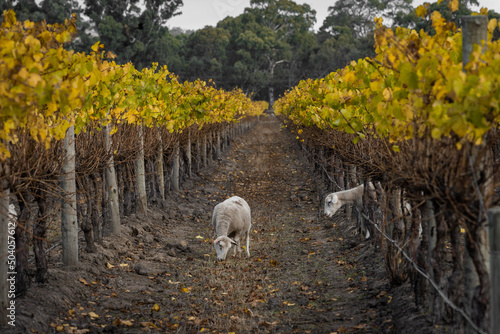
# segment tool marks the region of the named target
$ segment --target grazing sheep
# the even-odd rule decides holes
[[[326,216],[331,217],[345,204],[355,205],[360,213],[363,207],[363,202],[364,184],[348,190],[341,191],[327,195],[325,199],[325,207],[324,212]],[[411,204],[404,200],[404,205],[402,214],[405,220],[410,219],[411,221],[412,213]],[[367,239],[371,236],[370,231],[367,227],[363,218],[361,216],[360,223],[359,221],[362,234]],[[375,186],[369,181],[369,185],[372,198],[376,198]],[[421,236],[422,227],[419,225],[419,236]]]
[[[348,204],[355,205],[360,213],[363,207],[363,202],[364,184],[363,184],[354,188],[338,192],[332,193],[326,196],[325,201],[325,205],[324,212],[326,216],[331,217],[344,205]],[[362,217],[358,217],[358,225],[360,223],[361,233],[365,235],[365,239],[368,239],[370,237],[370,233]],[[372,198],[375,198],[376,194],[374,185],[370,182],[368,184],[370,189]]]
[[[347,204],[356,205],[359,211],[361,211],[363,207],[363,200],[364,184],[351,189],[332,193],[326,196],[325,201],[325,207],[324,212],[326,216],[331,217],[344,205]],[[372,183],[368,182],[369,186],[373,195],[375,193],[375,189]]]
[[[249,238],[251,226],[251,211],[249,206],[245,200],[237,196],[234,196],[216,205],[213,212],[212,221],[216,234],[216,238],[214,242],[214,246],[217,254],[217,259],[220,261],[225,260],[228,251],[232,245],[235,245],[233,256],[236,256],[236,251],[241,252],[240,245],[240,240],[246,233],[246,250],[248,257],[250,256],[249,247]]]

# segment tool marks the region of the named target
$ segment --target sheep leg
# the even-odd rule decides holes
[[[250,257],[249,246],[249,239],[250,231],[249,229],[246,233],[246,248],[247,256]]]
[[[235,247],[234,245],[233,256],[236,257],[236,254],[240,255],[241,250],[240,245],[240,236],[238,235],[233,238],[233,239],[236,243]]]

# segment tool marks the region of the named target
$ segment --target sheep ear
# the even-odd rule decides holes
[[[334,194],[332,198],[332,203],[337,203],[338,201],[338,196]]]
[[[231,244],[236,245],[237,245],[237,244],[234,240],[230,239],[229,239]]]

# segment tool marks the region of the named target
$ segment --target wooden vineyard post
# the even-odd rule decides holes
[[[476,16],[463,16],[462,21],[463,51],[462,49],[464,72],[466,66],[469,61],[469,56],[476,44],[481,46],[481,43],[486,43],[487,39],[487,32],[488,18],[483,15],[478,15]],[[466,313],[471,315],[474,319],[472,302],[474,291],[479,284],[479,278],[472,258],[468,250],[469,246],[466,246],[464,254],[464,304]],[[478,240],[472,241],[473,242],[478,242],[482,253],[486,256],[485,248],[488,241],[486,236]],[[465,233],[465,244],[470,245],[471,241],[468,233]],[[473,333],[474,331],[470,326],[466,326],[465,333]],[[486,319],[488,315],[483,315]],[[470,155],[475,156],[474,152]],[[482,227],[478,227],[479,229],[483,229]],[[478,324],[481,328],[481,324]]]
[[[67,130],[63,143],[65,160],[62,169],[63,174],[61,184],[63,201],[62,206],[61,220],[62,246],[63,251],[62,256],[64,266],[76,266],[78,263],[78,228],[77,217],[76,198],[75,147],[74,125]]]
[[[174,146],[174,150],[172,162],[172,189],[175,191],[179,191],[180,187],[179,186],[179,179],[180,159],[180,145],[178,139],[175,142]]]
[[[223,130],[223,142],[224,150],[226,150],[228,148],[230,140],[230,129],[228,125],[227,124]]]
[[[207,136],[206,133],[203,137],[202,152],[203,167],[206,168],[207,166],[208,161],[207,160],[207,147],[208,143]]]
[[[163,154],[164,154],[162,137],[160,133],[160,129],[158,127],[156,130],[157,138],[160,143],[158,153],[157,162],[156,160],[157,166],[157,171],[159,182],[159,187],[162,200],[165,200],[165,185],[164,172],[164,168],[163,164],[164,164]]]
[[[192,159],[191,140],[191,133],[190,129],[187,129],[188,133],[188,136],[186,146],[186,152],[188,168],[188,175],[191,179],[192,175]]]
[[[138,196],[137,200],[138,204],[139,212],[143,214],[147,213],[147,201],[146,186],[145,175],[144,152],[144,147],[143,126],[139,124],[138,128],[139,136],[139,149],[136,156],[136,177]]]
[[[489,333],[500,333],[500,208],[495,208],[488,211],[490,243],[490,268],[491,286],[490,309],[491,328]]]
[[[200,163],[201,149],[201,145],[199,135],[198,138],[196,140],[196,162],[197,166],[196,171],[199,172],[200,170]]]
[[[120,232],[120,224],[119,199],[115,168],[114,165],[114,159],[112,146],[111,131],[111,127],[109,123],[105,129],[105,142],[106,152],[108,152],[108,156],[107,165],[105,171],[105,179],[109,202],[111,220],[110,225],[111,229],[111,233],[116,234]]]
[[[216,134],[216,146],[217,144],[216,152],[216,156],[218,160],[221,156],[221,131],[217,131]]]

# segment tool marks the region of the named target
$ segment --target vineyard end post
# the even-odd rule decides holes
[[[481,15],[474,16],[462,16],[462,42],[463,70],[465,71],[466,66],[469,61],[470,55],[473,50],[474,45],[482,45],[483,51],[486,46],[487,36],[487,30],[488,20],[487,16]],[[464,303],[465,309],[468,314],[473,315],[474,309],[472,303],[474,291],[479,284],[479,279],[473,260],[466,247],[464,257]],[[474,333],[473,329],[466,325],[465,334]],[[466,233],[465,236],[465,241],[466,243],[470,242]],[[485,324],[477,324],[481,327]],[[485,245],[480,245],[480,247],[484,248]],[[487,242],[487,240],[482,240],[483,242]],[[485,253],[483,249],[482,249],[484,255]]]
[[[500,208],[493,208],[488,211],[489,221],[490,249],[491,252],[490,257],[491,294],[490,305],[491,333],[500,333]]]

